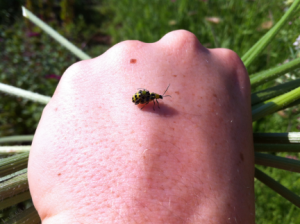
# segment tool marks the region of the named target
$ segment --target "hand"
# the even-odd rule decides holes
[[[254,223],[254,155],[253,151],[250,100],[250,87],[248,75],[239,57],[232,51],[225,49],[205,49],[192,33],[180,30],[169,33],[156,43],[144,43],[137,41],[124,41],[114,46],[101,56],[74,64],[65,72],[50,102],[45,108],[33,141],[28,170],[30,189],[34,204],[44,224],[77,223],[206,223]],[[161,95],[171,84],[166,94],[171,96],[159,100],[160,109],[151,102],[141,110],[142,106],[132,103],[132,97],[139,87]]]

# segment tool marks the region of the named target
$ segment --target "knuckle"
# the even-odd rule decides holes
[[[113,56],[117,58],[123,58],[129,55],[132,55],[132,52],[136,52],[140,49],[146,44],[140,41],[134,40],[128,40],[119,43],[113,46],[107,53],[108,53]]]
[[[219,52],[222,59],[228,65],[232,68],[234,69],[239,68],[244,68],[244,66],[240,58],[237,53],[229,49],[219,49]]]
[[[198,52],[199,50],[203,50],[205,49],[194,34],[188,31],[184,30],[176,30],[178,31],[173,31],[167,34],[160,40],[164,45],[169,46],[169,50],[180,52],[181,54],[193,52]]]

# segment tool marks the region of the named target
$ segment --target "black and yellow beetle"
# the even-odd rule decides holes
[[[140,90],[132,96],[132,102],[136,104],[134,105],[142,104],[146,104],[140,109],[142,109],[151,101],[153,101],[154,105],[153,106],[153,110],[156,110],[154,109],[155,105],[155,100],[157,103],[159,109],[159,103],[157,99],[163,99],[163,97],[172,97],[169,95],[164,95],[167,91],[170,85],[169,83],[169,85],[165,91],[163,95],[159,95],[159,94],[152,92],[151,94],[148,90],[144,89]]]

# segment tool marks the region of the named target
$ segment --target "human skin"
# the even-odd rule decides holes
[[[235,52],[225,49],[205,49],[193,34],[187,31],[181,30],[170,32],[156,43],[145,43],[137,41],[124,41],[114,46],[101,56],[74,64],[65,72],[50,102],[44,110],[33,141],[28,168],[28,174],[30,190],[34,204],[44,224],[93,223],[210,223],[214,224],[231,223],[254,223],[254,157],[252,139],[249,78],[243,64]],[[152,92],[162,94],[170,83],[167,94],[172,96],[159,99],[160,109],[156,104],[154,112],[152,102],[140,109],[144,105],[136,105],[130,100],[138,88],[145,88]]]

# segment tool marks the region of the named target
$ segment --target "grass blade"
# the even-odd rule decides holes
[[[298,132],[290,132],[288,133],[253,133],[253,137],[254,143],[261,143],[280,144],[286,144],[290,143],[294,144],[296,143],[300,143],[300,133]]]
[[[37,93],[29,92],[31,91],[24,90],[20,88],[14,87],[6,84],[0,83],[0,91],[8,94],[17,96],[30,100],[44,104],[46,104],[50,101],[51,97],[42,95]]]
[[[255,87],[270,81],[275,79],[280,76],[285,74],[286,73],[294,70],[299,68],[300,66],[300,58],[298,58],[296,59],[284,64],[271,69],[254,74],[251,75],[250,78],[251,87]]]
[[[0,146],[0,154],[8,154],[15,153],[28,152],[30,150],[31,146]]]
[[[263,183],[277,193],[292,203],[296,206],[300,208],[300,197],[282,185],[269,176],[263,172],[256,168],[255,169],[255,178],[259,180],[259,181]]]
[[[17,204],[21,202],[25,201],[31,198],[30,192],[28,191],[26,191],[22,193],[6,199],[2,201],[1,200],[0,206],[0,210],[4,209]]]
[[[255,152],[296,152],[300,152],[300,144],[262,144],[256,143],[255,142],[254,147]]]
[[[275,97],[288,92],[300,86],[300,79],[296,79],[298,80],[295,80],[273,87],[257,92],[251,94],[251,102],[252,106]]]
[[[0,138],[0,142],[1,144],[5,143],[18,142],[31,142],[33,139],[33,135],[18,135],[14,136],[4,137]]]
[[[272,40],[279,31],[287,22],[294,13],[294,12],[297,8],[300,2],[300,0],[295,0],[291,6],[283,16],[270,31],[265,34],[246,54],[242,57],[242,58],[243,63],[244,61],[245,67],[249,67],[249,66],[253,61],[265,48]]]
[[[287,105],[282,108],[281,110],[285,110],[284,109],[299,105],[300,103],[300,99],[296,100],[294,102]]]
[[[262,103],[258,104],[252,108],[252,121],[256,121],[265,116],[280,110],[281,109],[287,106],[297,100],[300,99],[300,87],[297,88],[287,93],[266,101]]]
[[[256,151],[255,156],[255,164],[267,166],[285,170],[293,172],[300,172],[300,161],[298,160],[285,158],[268,154],[258,153]]]
[[[91,57],[86,54],[65,38],[48,25],[37,17],[23,6],[22,7],[23,16],[27,18],[32,22],[43,30],[48,34],[62,45],[65,47],[75,55],[82,60],[90,59]]]
[[[28,186],[27,173],[25,173],[12,178],[6,181],[0,183],[0,199],[1,201],[5,199],[26,191],[30,188]]]
[[[3,177],[0,177],[0,182],[4,182],[5,181],[13,178],[22,174],[28,173],[27,172],[27,168],[23,169],[19,171],[15,172]]]
[[[18,223],[27,224],[37,224],[41,223],[41,220],[35,208],[33,206],[31,207],[26,209],[14,217],[9,220],[6,224],[20,224]]]
[[[11,156],[6,158],[0,159],[0,177],[10,174],[25,168],[27,167],[29,152],[24,152],[19,154]]]

